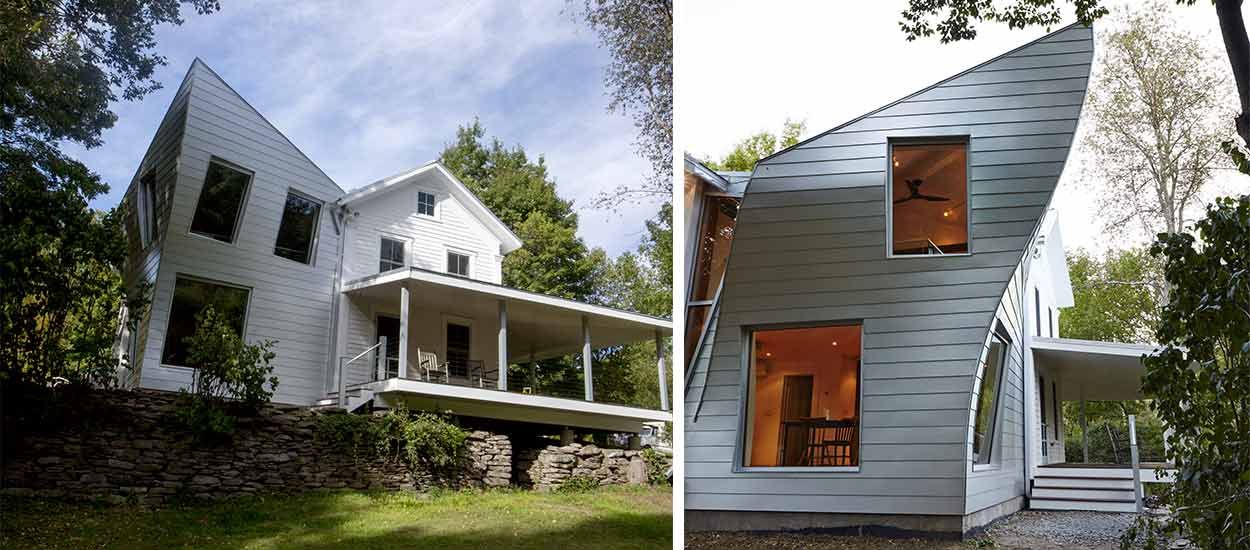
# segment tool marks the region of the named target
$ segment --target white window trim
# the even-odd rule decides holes
[[[474,277],[474,266],[476,263],[476,253],[464,249],[448,246],[444,246],[444,253],[443,272],[449,275],[473,279]],[[463,275],[450,272],[449,257],[452,253],[468,257],[468,273]]]
[[[1011,356],[1012,340],[997,334],[999,323],[996,317],[985,346],[978,368],[970,415],[970,426],[972,439],[976,438],[976,420],[985,371],[988,366],[990,347],[994,340],[999,340],[1004,346],[1002,361],[999,369],[993,414],[990,419],[991,424],[988,429],[991,436],[989,462],[978,463],[971,440],[968,443],[968,450],[973,472],[1001,469],[1001,438],[998,429],[1001,424],[1000,419],[1004,411],[1005,403],[1003,392],[1006,382]]]
[[[413,211],[419,219],[423,219],[437,221],[441,221],[442,217],[442,201],[438,193],[426,188],[416,187],[413,199]],[[420,197],[422,193],[432,196],[434,199],[434,212],[432,215],[428,214],[422,214],[419,209]]]
[[[237,247],[240,240],[243,224],[250,197],[255,181],[255,172],[251,170],[217,156],[211,154],[200,180],[200,186],[195,205],[187,222],[187,235],[197,238],[203,239],[223,245]],[[248,180],[241,197],[239,209],[230,241],[221,241],[211,236],[195,232],[192,228],[199,203],[202,197],[208,170],[214,162],[249,175]]]
[[[971,135],[956,135],[954,136],[911,136],[887,137],[885,162],[886,168],[884,179],[885,207],[885,258],[890,259],[961,257],[973,255],[972,216],[971,198],[972,194]],[[967,209],[966,224],[968,239],[968,251],[963,253],[933,254],[894,254],[893,249],[893,172],[893,149],[896,144],[912,145],[939,144],[953,144],[960,143],[966,146],[966,200],[965,205]]]
[[[382,260],[381,255],[381,247],[383,240],[389,240],[401,242],[404,246],[403,255],[403,266],[391,270],[411,267],[414,265],[413,260],[414,253],[411,249],[412,239],[392,234],[384,233],[379,234],[378,245],[379,256],[376,265],[380,266]],[[377,273],[385,273],[383,270]]]
[[[286,195],[283,196],[283,201],[279,216],[279,220],[274,233],[274,242],[271,252],[273,256],[304,267],[311,268],[316,267],[317,252],[319,245],[321,219],[324,213],[326,202],[312,195],[301,191],[292,187],[288,187],[287,195],[293,194],[305,199],[320,204],[313,226],[313,233],[311,237],[309,256],[309,261],[305,263],[281,256],[276,253],[277,245],[277,239],[281,229],[282,215],[285,211],[285,205]]]
[[[194,281],[245,290],[249,293],[244,311],[243,328],[240,338],[246,341],[247,331],[249,324],[251,306],[254,296],[254,288],[248,286],[176,272],[173,277],[170,297],[167,305],[165,330],[162,335],[161,345],[157,358],[157,364],[162,368],[179,369],[191,372],[196,371],[195,367],[167,364],[163,362],[165,348],[168,342],[169,327],[173,320],[171,314],[174,291],[179,278]]]

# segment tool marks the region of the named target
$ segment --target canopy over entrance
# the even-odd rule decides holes
[[[1083,395],[1084,399],[1091,401],[1118,401],[1142,399],[1141,382],[1145,370],[1140,358],[1154,352],[1158,347],[1151,344],[1134,344],[1102,342],[1061,338],[1033,337],[1031,348],[1035,363],[1058,375],[1062,387],[1059,394],[1067,396]]]

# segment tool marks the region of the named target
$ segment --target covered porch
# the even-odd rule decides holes
[[[348,282],[343,285],[341,342],[335,388],[345,401],[364,390],[376,403],[404,403],[407,407],[453,412],[457,415],[597,430],[639,432],[643,422],[670,421],[665,339],[672,335],[670,320],[543,295],[476,280],[407,267]],[[605,364],[605,351],[640,342],[654,350],[654,377],[658,390],[641,395],[619,374],[620,364]]]

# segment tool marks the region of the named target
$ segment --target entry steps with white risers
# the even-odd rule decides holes
[[[344,409],[352,413],[373,399],[373,392],[358,386],[353,388],[349,388],[345,391],[346,401]],[[319,400],[314,404],[318,407],[337,408],[338,403],[337,392],[329,392],[326,398]]]
[[[1131,468],[1088,468],[1070,467],[1056,468],[1038,468],[1036,476],[1032,481],[1033,493],[1029,503],[1030,509],[1049,510],[1074,510],[1116,512],[1136,512],[1136,502]]]

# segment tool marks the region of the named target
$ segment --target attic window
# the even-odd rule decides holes
[[[215,159],[209,162],[190,230],[194,233],[227,243],[233,243],[236,236],[238,223],[252,175]]]
[[[421,191],[418,191],[417,196],[417,208],[418,214],[433,217],[435,214],[435,208],[436,202],[435,197],[433,194]]]
[[[891,256],[915,256],[969,253],[968,160],[968,141],[918,142],[892,143],[890,152],[891,196],[890,212]]]

